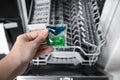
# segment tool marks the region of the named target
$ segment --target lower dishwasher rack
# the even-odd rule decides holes
[[[105,41],[102,35],[102,30],[100,24],[99,26],[100,16],[96,0],[51,0],[50,20],[50,25],[53,25],[66,24],[67,31],[66,34],[66,47],[62,48],[63,47],[54,48],[54,51],[47,55],[42,56],[38,58],[33,59],[31,62],[31,64],[35,65],[39,65],[56,64],[68,64],[79,65],[77,64],[86,65],[94,65],[98,59],[98,55],[99,57],[101,47],[104,45]]]

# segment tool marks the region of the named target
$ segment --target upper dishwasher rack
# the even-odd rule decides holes
[[[105,41],[102,35],[101,26],[99,25],[100,17],[98,8],[96,0],[51,0],[50,18],[49,24],[52,25],[66,24],[67,31],[66,40],[66,47],[62,48],[54,48],[54,51],[47,55],[45,55],[41,57],[34,59],[33,59],[31,63],[35,65],[39,65],[56,64],[71,64],[78,65],[76,64],[89,65],[94,65],[95,63],[98,59],[98,55],[100,54],[100,50],[103,45],[105,42]]]

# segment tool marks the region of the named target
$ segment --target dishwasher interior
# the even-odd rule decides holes
[[[23,76],[18,77],[18,80],[29,80],[27,79],[37,80],[41,79],[42,80],[102,80],[109,80],[109,77],[102,71],[98,69],[97,69],[95,64],[97,61],[101,52],[101,47],[105,44],[105,40],[103,35],[102,34],[102,30],[100,24],[99,26],[100,16],[100,7],[98,7],[99,4],[97,0],[28,0],[28,2],[21,0],[21,4],[23,7],[23,2],[25,2],[27,6],[26,11],[28,16],[27,20],[23,19],[23,23],[24,21],[26,26],[26,31],[31,31],[30,27],[34,27],[31,25],[39,25],[39,24],[47,26],[50,25],[57,27],[59,25],[63,26],[64,25],[66,29],[66,35],[65,33],[66,39],[65,37],[66,45],[63,47],[54,47],[54,51],[50,53],[34,59],[31,61],[29,66],[27,70],[23,75]],[[24,9],[22,8],[21,13],[22,11],[24,12]],[[23,14],[23,18],[24,18],[24,13]]]
[[[54,25],[56,28],[58,24],[59,25],[65,25],[66,31],[66,39],[65,37],[66,42],[66,46],[64,47],[54,47],[54,51],[47,55],[45,55],[39,58],[34,59],[32,62],[32,64],[37,65],[58,64],[71,64],[76,65],[80,64],[85,65],[94,65],[98,58],[98,56],[100,53],[100,49],[103,45],[105,42],[104,37],[103,39],[101,28],[99,25],[100,15],[98,10],[97,3],[95,0],[55,0],[46,0],[47,1],[43,3],[41,0],[33,0],[32,4],[31,5],[29,19],[28,24],[43,24]],[[49,10],[49,4],[51,8]],[[39,2],[40,1],[42,2]]]

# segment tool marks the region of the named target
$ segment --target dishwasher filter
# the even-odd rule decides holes
[[[65,47],[54,47],[54,51],[47,55],[42,56],[38,58],[33,59],[31,62],[31,64],[36,65],[41,65],[56,64],[54,65],[61,64],[68,64],[79,65],[77,64],[86,65],[94,65],[98,59],[99,53],[100,55],[100,50],[103,45],[105,42],[105,41],[102,35],[101,26],[99,25],[100,17],[100,16],[96,0],[32,0],[29,17],[29,24],[45,24],[47,29],[49,25],[49,32],[50,30],[50,26],[58,28],[58,25],[65,25],[66,30],[66,34],[64,38],[62,39],[66,41],[65,43],[61,41],[56,41],[56,44],[62,45]],[[54,44],[50,44],[50,41],[48,41],[49,43],[49,45],[56,45]],[[53,32],[54,34],[54,29]],[[58,30],[57,32],[59,32]]]

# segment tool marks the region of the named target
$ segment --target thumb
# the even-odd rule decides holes
[[[42,30],[39,30],[41,31],[37,32],[38,35],[34,41],[33,39],[33,43],[39,46],[41,44],[44,42],[48,35],[48,30],[46,29]]]

